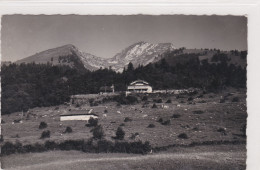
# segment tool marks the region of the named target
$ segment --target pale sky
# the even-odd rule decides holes
[[[175,47],[198,48],[215,48],[223,50],[247,50],[247,18],[239,16],[197,16],[179,15],[151,16],[147,15],[113,16],[91,16],[69,15],[8,15],[2,17],[1,41],[2,57],[2,61],[15,61],[29,56],[41,51],[57,47],[68,44],[72,44],[79,48],[80,50],[100,57],[107,58],[113,57],[114,55],[130,45],[140,41],[145,41],[151,43],[172,43]]]

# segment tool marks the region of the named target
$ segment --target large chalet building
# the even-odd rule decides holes
[[[127,88],[127,93],[152,93],[152,88],[149,84],[148,82],[141,80],[137,80],[131,83],[130,84]]]

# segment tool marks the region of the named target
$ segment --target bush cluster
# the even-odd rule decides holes
[[[96,127],[98,124],[98,119],[94,119],[92,116],[88,121],[88,122],[89,123],[84,126],[91,127]]]
[[[116,133],[116,137],[115,135],[114,139],[123,140],[125,135],[125,134],[124,130],[120,127],[118,127]]]
[[[125,105],[129,105],[133,104],[138,103],[138,101],[137,97],[132,95],[126,96],[124,94],[120,94],[122,95],[114,96],[112,99],[112,101],[114,101],[118,103],[119,104]]]
[[[148,128],[154,128],[156,126],[154,124],[150,124],[149,123]]]
[[[197,111],[193,111],[193,114],[203,114],[204,112],[200,110],[195,110]]]
[[[174,114],[173,113],[172,118],[178,118],[182,116],[179,114]]]
[[[171,121],[170,123],[170,120],[167,120],[165,121],[161,118],[160,118],[156,121],[162,124],[163,125],[170,125]]]
[[[151,151],[151,146],[149,142],[144,143],[140,141],[134,142],[121,142],[117,141],[114,143],[110,141],[104,140],[100,140],[95,144],[92,139],[86,141],[82,140],[67,140],[63,142],[57,143],[53,141],[47,141],[43,144],[39,144],[39,143],[23,145],[19,142],[14,143],[8,142],[4,143],[1,149],[1,155],[8,155],[16,153],[40,152],[42,152],[50,150],[77,150],[90,153],[114,152],[123,153],[145,154]]]
[[[124,119],[124,122],[131,122],[133,120],[131,118],[127,117]]]
[[[98,125],[91,130],[91,131],[93,135],[94,140],[95,139],[99,139],[99,140],[104,138],[105,136],[103,129],[101,125]]]

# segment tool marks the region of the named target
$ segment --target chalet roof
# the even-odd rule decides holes
[[[86,115],[99,116],[93,113],[89,113],[88,114],[89,110],[72,110],[70,111],[69,111],[66,113],[59,115],[62,116],[75,116],[82,115]]]
[[[143,83],[141,84],[149,85],[149,83],[143,80],[137,80],[131,83],[130,84],[130,85],[134,85],[138,83]]]
[[[84,115],[95,116],[99,117],[98,116],[97,114],[87,114],[89,113],[84,114],[80,114],[74,113],[76,114],[62,114],[59,116],[77,116]]]

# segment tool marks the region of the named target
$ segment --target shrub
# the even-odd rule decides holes
[[[154,128],[156,126],[154,124],[150,124],[149,123],[148,128]]]
[[[92,105],[94,101],[94,99],[92,98],[90,99],[89,100],[89,104]]]
[[[47,128],[47,123],[43,122],[40,122],[39,129],[42,129]]]
[[[193,101],[193,97],[190,97],[186,100],[189,101]]]
[[[4,143],[4,144],[1,148],[1,154],[3,154],[8,155],[16,152],[16,149],[14,144],[10,142],[8,142]]]
[[[125,135],[125,133],[121,127],[118,127],[116,133],[116,139],[123,140]]]
[[[200,110],[195,110],[197,111],[193,111],[193,114],[203,114],[204,112]]]
[[[159,99],[155,102],[160,103],[164,102],[161,100],[163,99]]]
[[[162,123],[164,121],[162,120],[164,119],[160,118],[159,117],[158,122]]]
[[[226,128],[221,127],[217,129],[217,132],[219,132],[223,135],[227,135],[226,132]]]
[[[179,138],[184,139],[188,139],[188,137],[186,133],[182,133],[178,135]]]
[[[205,96],[203,94],[199,94],[201,95],[197,96],[197,98],[201,98]]]
[[[163,125],[170,125],[170,120],[167,120],[161,123]]]
[[[50,131],[48,129],[47,131],[43,131],[41,135],[40,139],[49,138],[50,138]]]
[[[91,130],[92,134],[93,134],[93,138],[96,139],[100,139],[104,138],[105,135],[103,129],[101,125],[99,125],[97,126]]]
[[[136,137],[137,135],[138,137],[139,133],[132,133],[130,137],[130,139],[134,140]]]
[[[182,116],[179,114],[174,114],[173,113],[172,118],[178,118]]]
[[[232,100],[232,102],[239,102],[239,98],[238,97],[234,97]]]
[[[72,132],[72,128],[68,126],[69,127],[66,127],[65,133],[71,133]]]
[[[225,99],[220,99],[219,103],[220,102],[221,103],[225,103]]]
[[[133,96],[128,96],[126,97],[127,103],[125,104],[133,104],[138,102],[138,101],[137,97]]]
[[[5,122],[2,118],[1,120],[1,124],[4,124]]]
[[[105,108],[104,113],[108,113],[108,112]]]
[[[88,122],[89,123],[84,126],[91,127],[96,127],[98,124],[98,119],[94,119],[92,116],[88,121]]]
[[[142,101],[147,101],[148,99],[148,97],[147,96],[143,96]]]
[[[153,108],[157,108],[157,105],[154,103],[152,107]]]
[[[98,102],[92,102],[94,103],[90,103],[90,106],[98,106]]]
[[[125,126],[125,124],[123,123],[121,123],[120,126]]]
[[[194,127],[193,129],[194,131],[198,131],[200,129],[198,127]]]
[[[165,102],[168,103],[172,103],[171,99],[169,99]]]
[[[16,123],[20,123],[21,121],[21,119],[17,119],[12,122]]]
[[[127,117],[124,119],[124,122],[131,122],[133,120],[131,118]]]
[[[130,96],[126,96],[123,94],[121,95],[115,96],[114,95],[113,100],[121,104],[127,105],[130,104],[134,104],[138,102],[138,101],[137,97],[129,95]]]

